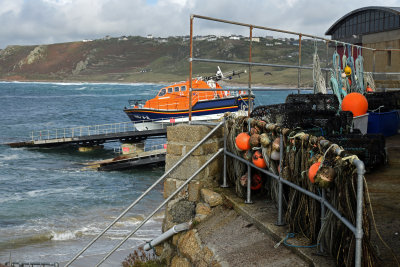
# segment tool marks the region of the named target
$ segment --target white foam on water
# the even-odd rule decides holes
[[[71,231],[60,233],[56,233],[58,232],[51,231],[51,240],[58,241],[64,241],[71,240],[75,240],[77,237],[76,233]]]
[[[17,202],[22,200],[23,198],[20,194],[16,194],[13,196],[8,196],[4,195],[1,199],[0,197],[0,204],[8,202]]]
[[[76,230],[58,230],[60,231],[54,230],[50,230],[51,236],[51,240],[56,241],[62,241],[75,240],[84,236],[92,236],[96,235],[102,231],[102,229],[96,226],[90,225],[88,226],[84,226]]]
[[[88,187],[83,186],[79,186],[77,187],[58,188],[54,189],[45,189],[35,190],[29,191],[24,194],[26,194],[30,197],[37,197],[49,195],[54,194],[58,194],[60,193],[65,195],[66,194],[77,194],[77,193],[82,191]]]
[[[21,159],[22,158],[21,155],[16,154],[12,154],[10,155],[0,155],[0,160],[6,161],[13,160]]]
[[[61,194],[65,195],[67,194],[72,195],[70,194],[75,195],[87,188],[88,187],[81,186],[79,187],[72,187],[64,188],[52,189],[48,189],[34,190],[26,192],[14,193],[14,195],[5,195],[1,198],[0,199],[0,204],[2,203],[11,202],[15,202],[25,200],[31,198],[33,198],[45,196],[53,194]]]

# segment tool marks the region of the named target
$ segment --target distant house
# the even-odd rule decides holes
[[[192,39],[199,41],[203,41],[207,39],[207,37],[205,36],[196,36]]]
[[[153,39],[154,38],[152,34],[149,34],[145,37],[148,39]]]
[[[94,40],[89,39],[85,39],[81,41],[84,42],[90,42]]]
[[[111,36],[107,35],[102,39],[106,40],[110,40],[111,38]]]
[[[271,43],[267,43],[264,45],[269,46],[273,46],[273,44]]]
[[[168,39],[166,38],[158,38],[157,41],[159,43],[167,43],[168,41]]]
[[[125,36],[121,36],[121,38],[120,36],[118,40],[121,41],[126,41],[129,39]]]
[[[274,39],[274,37],[272,36],[266,36],[265,38],[266,40],[270,40],[270,41]]]
[[[260,37],[252,37],[252,41],[255,42],[260,42]],[[250,38],[246,38],[245,41],[250,41]]]
[[[211,36],[207,36],[207,41],[216,41],[217,39],[218,38],[214,35],[209,35]]]
[[[240,40],[240,36],[234,35],[232,35],[228,38],[231,40]]]

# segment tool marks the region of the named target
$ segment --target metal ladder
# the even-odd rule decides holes
[[[112,222],[86,246],[71,259],[65,266],[65,267],[69,266],[81,255],[93,244],[102,236],[143,198],[157,185],[166,177],[187,158],[199,147],[226,122],[222,120],[197,144],[184,156],[170,169],[167,171],[155,182],[140,196],[134,201]],[[210,163],[224,151],[224,148],[220,148],[215,154],[190,177],[175,191],[166,199],[149,215],[130,233],[117,245],[105,256],[95,266],[99,266],[110,256],[123,244],[144,225],[147,221],[169,201],[177,194],[191,181]]]

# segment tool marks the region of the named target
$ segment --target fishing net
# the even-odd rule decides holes
[[[285,125],[298,125],[288,114],[295,111],[300,112],[306,106],[319,105],[310,102],[292,106],[286,105],[274,105],[282,114],[277,113],[270,107],[265,106],[261,109],[255,109],[252,114],[252,118],[231,116],[226,117],[227,148],[231,153],[250,161],[256,151],[260,151],[267,166],[267,170],[277,175],[281,172],[283,178],[318,195],[324,192],[327,201],[355,226],[356,220],[356,202],[357,174],[354,165],[344,158],[352,154],[344,152],[339,156],[333,153],[338,146],[320,136],[315,136],[298,128],[290,128]],[[335,259],[337,266],[349,266],[354,265],[355,242],[354,234],[335,216],[328,209],[321,224],[321,204],[310,197],[288,186],[283,186],[283,204],[285,220],[290,232],[299,234],[307,239],[310,244],[318,244],[318,248]],[[239,196],[244,197],[246,192],[246,179],[242,179],[243,176],[247,177],[247,165],[229,157],[227,157],[227,177],[230,183],[234,185]],[[363,226],[364,234],[362,242],[363,255],[362,260],[363,266],[376,266],[380,263],[370,241],[370,224],[368,210],[363,207]],[[278,195],[278,181],[263,174],[263,192],[277,203]],[[247,151],[239,151],[235,144],[235,137],[242,132],[248,132],[251,136],[251,149]],[[322,162],[314,179],[314,184],[310,179],[308,173],[311,166],[318,162]],[[280,147],[280,138],[282,134],[283,154],[281,159],[276,157]],[[355,136],[344,135],[342,139],[349,144],[353,142],[350,138]],[[281,119],[281,124],[271,123],[272,119]],[[328,115],[329,110],[321,110],[320,113]],[[340,118],[340,114],[329,114]],[[381,142],[377,137],[374,142]],[[368,204],[364,198],[364,206]],[[256,172],[255,168],[251,173]]]

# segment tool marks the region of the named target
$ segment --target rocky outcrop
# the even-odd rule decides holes
[[[18,63],[18,67],[20,68],[24,65],[27,64],[29,65],[38,62],[46,57],[47,47],[48,46],[43,45],[39,45],[32,50],[26,58],[22,60]]]
[[[75,75],[79,74],[81,71],[85,70],[89,62],[89,61],[88,57],[85,61],[79,61],[76,65],[75,69],[73,71],[72,69],[72,74]]]

